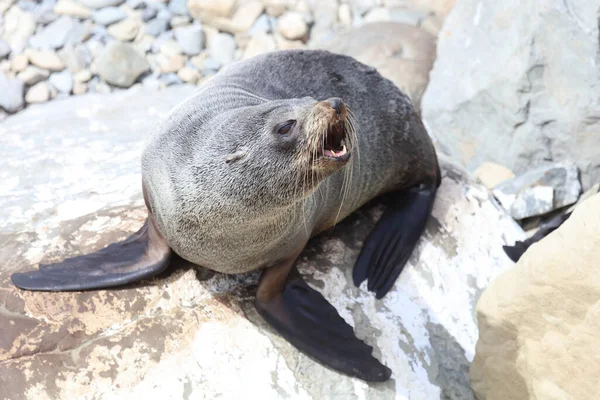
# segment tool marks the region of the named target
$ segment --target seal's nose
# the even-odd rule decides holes
[[[328,100],[328,101],[332,108],[335,109],[338,115],[342,113],[343,103],[340,98],[332,98]]]

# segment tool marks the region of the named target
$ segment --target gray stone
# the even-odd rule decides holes
[[[3,29],[0,29],[1,39],[5,40],[11,47],[14,54],[20,54],[26,46],[30,36],[34,34],[36,27],[35,17],[30,13],[22,11],[19,7],[12,6],[6,13],[3,25]]]
[[[5,41],[0,39],[0,60],[1,60],[8,57],[9,56],[11,52],[11,48],[9,44]]]
[[[202,71],[204,75],[211,75],[217,73],[222,66],[223,65],[220,61],[213,58],[208,58],[206,59],[205,59],[202,65]]]
[[[546,213],[550,211],[570,205],[577,201],[581,193],[581,187],[578,168],[573,162],[564,162],[537,167],[514,178],[501,183],[493,189],[494,194],[506,210],[510,210],[512,216],[516,219],[521,219]],[[550,188],[553,195],[549,195],[547,190],[530,191],[536,187]],[[545,205],[549,200],[550,206]]]
[[[172,14],[168,9],[164,8],[158,10],[157,17],[159,19],[169,20],[172,18]]]
[[[138,35],[141,29],[144,29],[142,21],[135,18],[128,18],[126,19],[111,25],[107,29],[108,33],[114,38],[121,41],[131,41],[135,39]]]
[[[7,112],[14,113],[24,106],[23,89],[23,82],[17,79],[8,78],[4,73],[0,72],[0,94],[0,108],[4,109]]]
[[[46,25],[54,21],[58,18],[58,15],[53,10],[46,10],[42,12],[37,12],[36,15],[36,21],[37,23],[42,25]]]
[[[141,17],[144,22],[147,22],[151,20],[156,17],[157,13],[157,10],[153,8],[144,8],[142,12]],[[146,32],[148,30],[147,26],[146,28]]]
[[[170,26],[173,30],[174,29],[178,27],[189,25],[191,22],[191,18],[188,16],[180,16],[176,15],[171,18],[170,22]]]
[[[18,0],[17,4],[23,11],[30,12],[34,11],[37,6],[37,3],[32,0]]]
[[[130,44],[115,41],[108,44],[100,56],[96,61],[96,69],[99,75],[107,82],[113,85],[123,87],[128,87],[132,85],[142,73],[148,71],[150,67],[143,54]]]
[[[122,20],[126,18],[127,14],[120,8],[116,7],[107,7],[95,11],[92,15],[92,19],[97,23],[101,25],[107,26],[113,24]]]
[[[443,162],[444,177],[426,232],[389,295],[377,301],[364,284],[357,288],[352,284],[352,267],[362,243],[383,210],[379,202],[347,218],[335,230],[315,238],[299,259],[298,269],[334,306],[393,371],[392,380],[383,384],[366,383],[332,371],[302,354],[267,326],[254,308],[253,299],[259,273],[230,276],[177,264],[158,278],[113,290],[61,293],[29,292],[16,289],[9,280],[11,273],[35,268],[39,262],[53,262],[69,256],[88,253],[137,231],[146,216],[140,182],[140,154],[157,120],[198,88],[181,84],[161,91],[136,89],[105,95],[90,94],[32,107],[0,123],[0,181],[3,185],[0,203],[4,262],[0,267],[0,317],[2,324],[0,387],[5,398],[22,398],[25,392],[36,398],[244,398],[249,393],[263,399],[291,398],[296,399],[472,399],[467,375],[476,342],[475,302],[490,280],[513,265],[503,253],[500,245],[523,236],[517,224],[489,198],[488,191],[455,166]]]
[[[146,1],[144,0],[126,0],[126,4],[132,9],[139,9],[144,8],[145,4],[146,6]]]
[[[548,0],[541,3],[536,0],[466,0],[457,2],[445,22],[439,35],[438,54],[429,85],[423,99],[423,116],[441,148],[473,171],[484,161],[492,161],[504,165],[518,174],[526,172],[531,166],[573,159],[581,170],[584,188],[600,180],[600,98],[597,91],[600,86],[598,11],[600,4],[597,0]]]
[[[77,17],[82,18],[88,18],[91,13],[90,9],[77,2],[76,0],[58,0],[54,8],[54,13],[61,15],[65,15]]]
[[[88,8],[94,9],[98,9],[113,6],[118,6],[125,2],[125,0],[77,0],[77,2]]]
[[[187,0],[170,0],[168,8],[169,8],[170,12],[176,15],[187,16],[188,14],[187,4]]]
[[[73,86],[73,78],[71,72],[65,69],[64,71],[51,74],[49,80],[50,84],[60,93],[65,93],[69,94],[72,90]]]
[[[192,25],[174,29],[174,36],[177,41],[183,50],[185,54],[190,56],[199,54],[204,47],[205,39],[205,35],[201,26],[199,25]]]
[[[224,33],[219,33],[214,35],[209,42],[209,53],[212,58],[218,61],[223,65],[229,64],[233,61],[235,53],[236,45],[234,37],[232,35]]]
[[[22,81],[26,85],[30,86],[35,84],[48,78],[50,74],[49,71],[33,66],[27,66],[23,71],[17,74],[17,78]]]
[[[168,20],[160,19],[153,19],[146,23],[145,30],[146,34],[156,37],[165,32],[166,32],[168,25]]]
[[[59,51],[59,55],[64,62],[66,66],[71,72],[75,73],[80,71],[86,68],[92,61],[92,57],[85,45],[81,44],[75,46],[68,46]]]
[[[37,49],[44,50],[58,49],[64,46],[66,43],[70,33],[79,23],[74,18],[67,16],[62,16],[42,29],[41,31],[30,38],[29,43],[30,46]]]
[[[270,17],[266,14],[262,14],[254,23],[250,30],[248,32],[248,36],[252,37],[259,34],[264,34],[272,32],[272,26],[270,21]]]
[[[160,78],[159,78],[166,86],[177,85],[183,83],[183,82],[178,76],[176,73],[172,72],[172,73],[161,74]]]

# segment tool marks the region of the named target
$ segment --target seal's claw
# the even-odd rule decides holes
[[[413,251],[423,231],[434,202],[437,185],[423,188],[415,188],[409,191],[393,192],[387,195],[388,207],[366,240],[354,267],[353,274],[354,285],[359,286],[366,278],[368,281],[368,290],[375,292],[378,299],[384,297],[393,285]]]

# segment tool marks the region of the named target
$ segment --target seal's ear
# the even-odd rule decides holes
[[[40,265],[39,270],[23,273],[16,273],[11,276],[12,283],[21,289],[47,291],[66,291],[105,288],[119,286],[154,276],[165,270],[169,263],[171,251],[165,239],[157,229],[153,216],[150,212],[148,218],[140,230],[125,240],[112,244],[105,248],[94,253],[70,258],[56,264]]]

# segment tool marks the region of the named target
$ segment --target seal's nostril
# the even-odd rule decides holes
[[[328,100],[332,108],[335,109],[338,115],[341,114],[343,105],[342,101],[338,98],[332,98]]]

